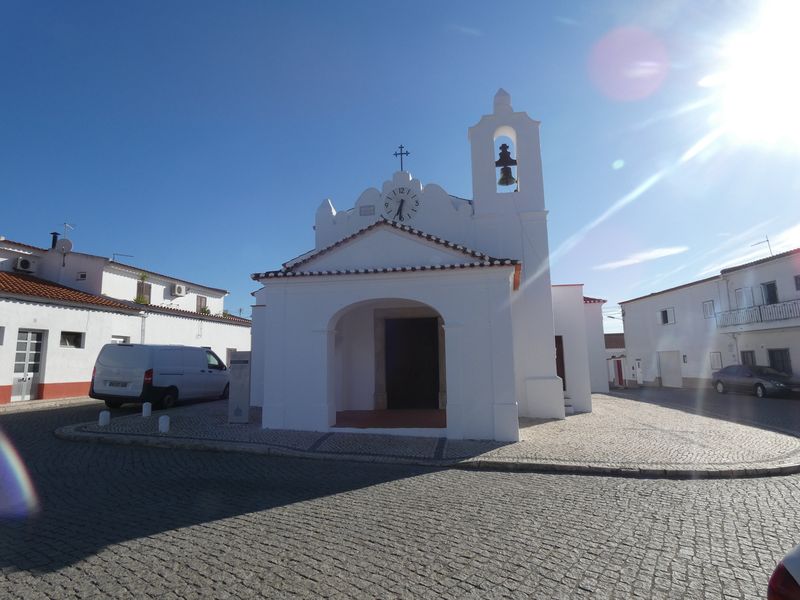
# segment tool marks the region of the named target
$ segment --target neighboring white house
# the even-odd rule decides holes
[[[226,291],[162,275],[151,271],[114,262],[103,257],[69,251],[62,245],[56,246],[55,236],[51,248],[45,249],[0,238],[0,404],[21,400],[75,397],[87,394],[95,360],[102,345],[112,342],[179,344],[210,347],[224,359],[230,351],[250,349],[250,320],[224,314],[223,304]]]
[[[724,366],[735,364],[766,365],[787,373],[798,373],[798,367],[792,365],[792,355],[797,362],[800,355],[800,248],[764,259],[722,270],[718,275],[621,303],[623,310],[626,352],[633,374],[638,367],[643,385],[660,385],[666,387],[693,387],[710,385],[712,372]]]
[[[518,417],[564,418],[566,413],[591,411],[592,373],[604,374],[600,301],[585,302],[581,285],[551,287],[538,122],[512,109],[509,95],[501,89],[494,98],[494,111],[471,128],[473,200],[452,196],[437,184],[423,184],[401,169],[379,189],[367,188],[349,210],[337,212],[329,199],[315,213],[316,248],[276,269],[252,275],[264,286],[254,294],[251,403],[262,406],[264,428],[363,431],[363,425],[380,432],[483,439],[518,440]],[[587,343],[599,341],[599,349],[590,353]]]

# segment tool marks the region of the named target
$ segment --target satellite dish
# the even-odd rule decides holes
[[[69,253],[72,249],[73,245],[69,239],[65,238],[62,238],[57,241],[56,245],[56,249],[63,254]]]
[[[72,250],[73,244],[68,238],[62,238],[57,241],[55,248],[63,254],[67,254]]]

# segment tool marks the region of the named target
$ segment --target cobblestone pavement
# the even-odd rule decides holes
[[[480,441],[343,433],[320,433],[261,429],[259,409],[254,409],[250,425],[228,425],[226,402],[196,404],[170,410],[171,424],[169,435],[157,436],[158,413],[143,419],[134,407],[115,412],[111,424],[103,428],[92,422],[73,429],[75,435],[127,436],[126,441],[165,444],[171,441],[205,441],[212,448],[216,442],[238,442],[237,448],[257,451],[259,447],[277,454],[305,454],[334,457],[351,456],[373,461],[405,461],[441,466],[459,463],[463,466],[528,469],[532,468],[601,471],[606,474],[645,475],[716,475],[738,476],[800,470],[800,439],[794,435],[690,412],[681,404],[662,405],[625,398],[594,394],[592,413],[571,416],[564,420],[538,421],[521,418],[520,442],[514,444]]]
[[[43,507],[37,517],[22,521],[0,521],[0,598],[301,598],[764,598],[768,575],[782,555],[800,539],[800,476],[726,480],[679,481],[428,469],[413,466],[300,460],[265,456],[65,442],[50,433],[58,425],[88,421],[97,415],[95,406],[0,414],[0,425],[10,436],[32,476]]]

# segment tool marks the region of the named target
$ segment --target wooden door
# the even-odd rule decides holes
[[[387,409],[438,409],[439,375],[438,318],[415,318],[413,319],[386,319],[385,324]]]

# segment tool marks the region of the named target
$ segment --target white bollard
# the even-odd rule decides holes
[[[152,403],[148,402],[144,402],[142,406],[142,417],[150,417],[152,413]]]
[[[110,425],[111,415],[109,410],[104,410],[99,413],[98,425],[102,427]]]
[[[163,415],[159,417],[158,424],[159,433],[165,433],[169,432],[170,422],[170,417],[167,415]]]

